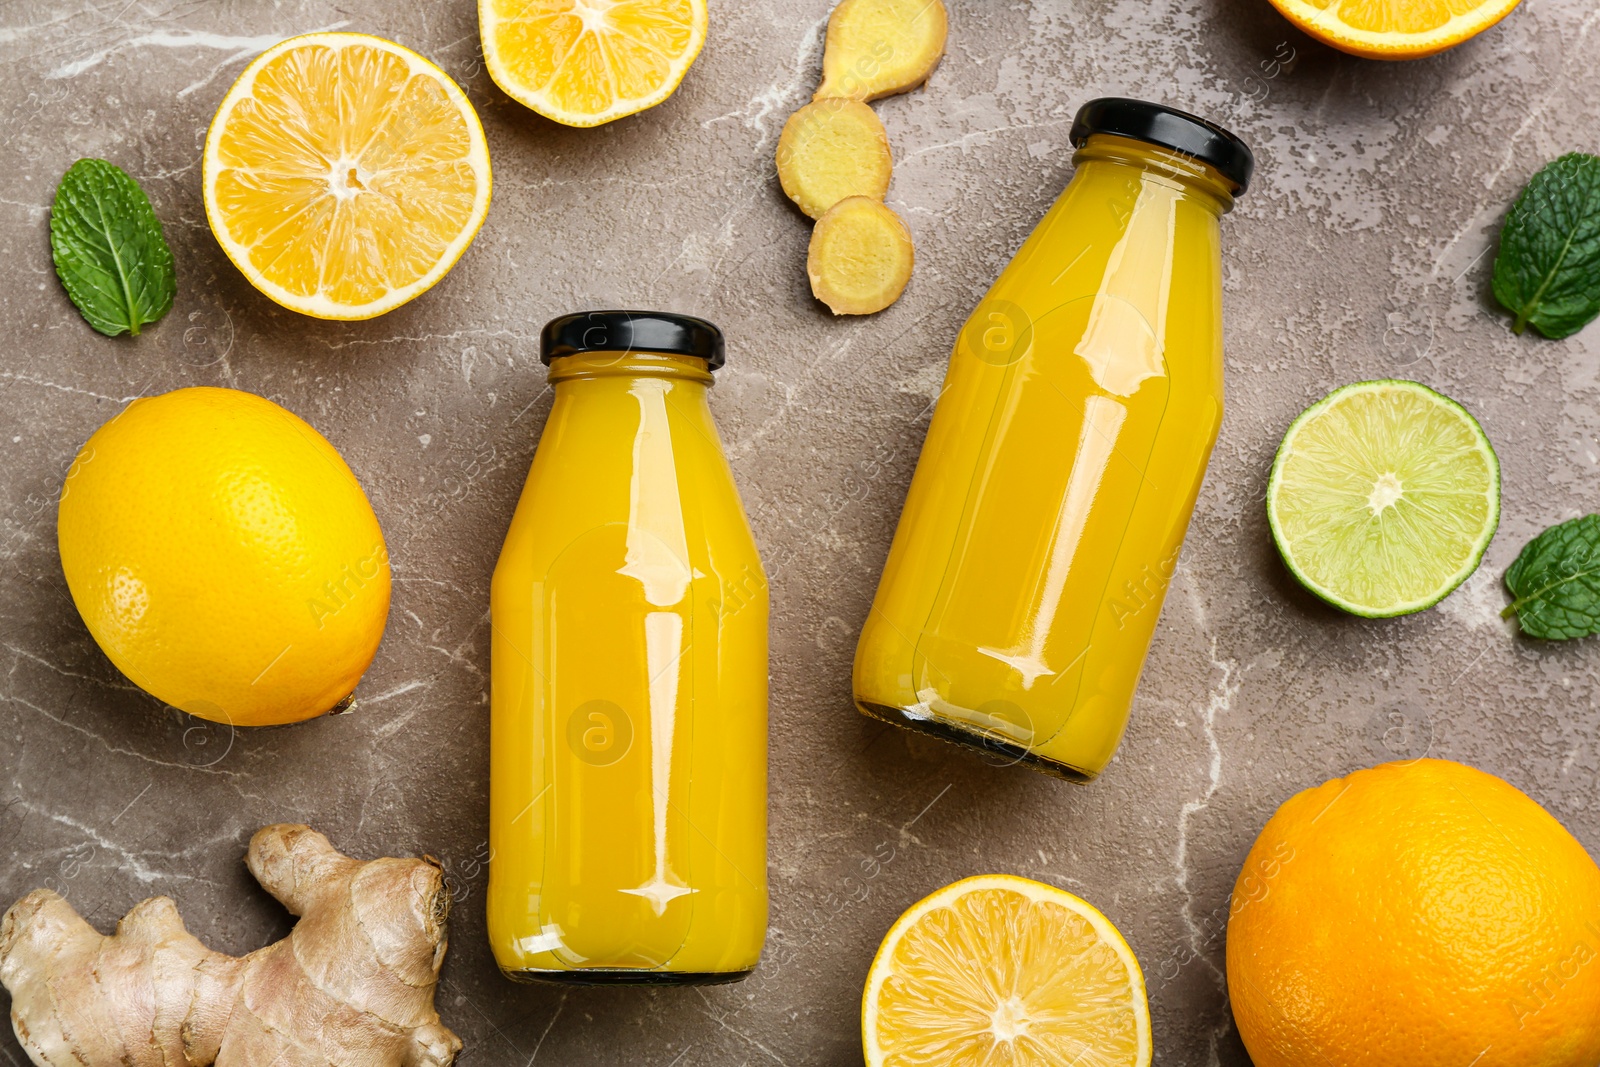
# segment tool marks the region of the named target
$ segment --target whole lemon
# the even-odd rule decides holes
[[[327,712],[347,698],[376,654],[390,603],[390,564],[381,531],[364,492],[337,451],[306,422],[265,398],[233,389],[196,387],[136,400],[91,435],[67,473],[59,504],[58,541],[66,583],[89,631],[114,664],[137,685],[174,707],[214,721],[253,726],[297,722]]]
[[[1234,890],[1226,949],[1229,995],[1240,1034],[1256,1067],[1346,1067],[1403,1064],[1410,1067],[1593,1067],[1600,1059],[1600,871],[1581,845],[1535,801],[1497,777],[1449,760],[1427,759],[1374,767],[1302,792],[1282,805],[1254,843]]]

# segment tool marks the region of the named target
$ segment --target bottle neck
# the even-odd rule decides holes
[[[1235,186],[1212,166],[1184,153],[1138,140],[1111,134],[1092,134],[1075,153],[1072,160],[1076,167],[1097,163],[1115,167],[1125,167],[1141,171],[1146,179],[1170,184],[1217,215],[1230,211],[1233,205]]]
[[[635,351],[596,351],[554,358],[549,365],[549,381],[557,386],[574,381],[602,379],[631,379],[642,378],[669,379],[706,387],[713,383],[713,377],[704,358]]]

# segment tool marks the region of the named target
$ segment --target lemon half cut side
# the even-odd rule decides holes
[[[874,959],[864,991],[862,1013],[863,1045],[867,1067],[1138,1067],[1151,1063],[1151,1032],[1144,978],[1135,956],[1116,928],[1094,906],[1056,887],[1011,875],[983,875],[952,883],[909,908],[891,928]]]
[[[494,82],[512,98],[553,121],[576,127],[594,127],[652,107],[672,96],[707,40],[708,17],[705,0],[479,0],[480,33],[485,65]]]
[[[1273,5],[1297,28],[1328,45],[1365,58],[1396,60],[1427,57],[1459,44],[1495,25],[1515,8],[1520,0],[1272,0]]]
[[[366,319],[385,313],[427,291],[450,270],[476,235],[489,208],[492,180],[487,143],[476,112],[455,81],[427,59],[395,43],[360,33],[316,33],[288,39],[265,51],[248,65],[220,104],[205,141],[203,187],[208,221],[223,250],[253,285],[279,304],[301,313],[325,319]]]

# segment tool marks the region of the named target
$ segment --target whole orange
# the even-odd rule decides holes
[[[1427,759],[1376,766],[1301,792],[1282,805],[1257,838],[1235,886],[1227,937],[1227,977],[1235,1021],[1256,1067],[1380,1067],[1593,1067],[1600,1059],[1600,870],[1578,842],[1535,801],[1497,777],[1452,761]]]

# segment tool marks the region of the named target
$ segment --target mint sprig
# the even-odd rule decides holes
[[[1548,338],[1562,338],[1576,332],[1600,314],[1600,157],[1575,151],[1555,160],[1536,173],[1514,203],[1504,225],[1493,269],[1493,290],[1497,299],[1514,315],[1512,330],[1520,335],[1528,324]]]
[[[1515,614],[1523,632],[1536,638],[1569,639],[1600,633],[1600,515],[1590,514],[1548,528],[1526,546],[1506,573],[1505,580],[1515,600],[1501,614],[1506,618]]]
[[[81,159],[68,169],[57,188],[50,219],[52,253],[56,271],[72,302],[95,330],[112,337],[127,331],[136,337],[143,326],[156,322],[171,308],[175,293],[174,260],[147,196],[133,179],[113,164],[100,159]]]

